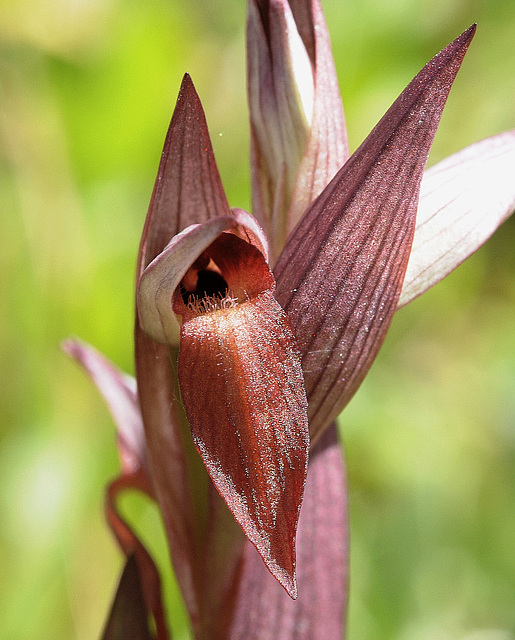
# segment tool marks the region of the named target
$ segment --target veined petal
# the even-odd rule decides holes
[[[249,539],[256,547],[269,569],[292,597],[296,597],[295,570],[295,535],[305,480],[309,442],[305,400],[300,362],[291,330],[286,316],[269,291],[265,292],[234,307],[194,316],[182,325],[178,371],[182,395],[194,440],[215,485]]]
[[[413,245],[398,306],[403,306],[435,285],[481,246],[505,219],[515,211],[515,129],[481,141],[468,147],[426,171],[422,180]]]
[[[276,640],[341,640],[345,623],[348,571],[348,545],[347,496],[346,477],[341,448],[333,425],[323,435],[311,451],[305,492],[297,534],[297,574],[299,598],[292,602],[266,571],[260,558],[250,544],[246,544],[236,600],[236,605],[228,640],[261,640],[272,637]]]
[[[301,353],[309,406],[310,432],[314,438],[335,418],[357,389],[377,354],[397,305],[412,243],[420,183],[429,151],[447,96],[475,30],[473,26],[428,63],[403,92],[362,145],[342,168],[299,223],[280,257],[275,272],[277,283],[276,296],[291,320]]]
[[[183,80],[170,126],[166,137],[158,172],[143,232],[138,260],[138,275],[163,249],[174,235],[194,223],[201,223],[214,217],[231,215],[215,161],[203,108],[190,78],[186,73]]]

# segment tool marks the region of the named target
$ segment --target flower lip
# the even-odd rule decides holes
[[[182,399],[195,444],[217,489],[249,539],[256,547],[269,569],[292,597],[296,597],[295,572],[295,535],[306,475],[309,444],[307,406],[299,355],[288,318],[273,296],[275,282],[262,250],[252,243],[252,235],[236,235],[237,227],[219,233],[199,254],[197,249],[183,267],[181,280],[167,290],[169,310],[182,316],[178,365],[178,376]],[[172,252],[168,257],[172,265],[174,256]],[[159,291],[159,278],[153,283]]]
[[[195,444],[216,487],[248,538],[256,548],[270,571],[292,597],[296,598],[295,567],[295,536],[306,475],[309,445],[307,406],[299,355],[287,316],[268,289],[229,309],[217,309],[213,312],[183,316],[178,363],[178,375],[182,399]]]

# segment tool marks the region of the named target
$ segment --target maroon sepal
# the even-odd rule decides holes
[[[382,343],[397,305],[412,244],[420,185],[425,164],[447,96],[475,31],[475,24],[431,60],[407,87],[364,142],[337,174],[304,216],[289,239],[274,271],[277,282],[276,296],[291,320],[301,353],[309,408],[310,434],[316,438],[339,413],[355,392],[371,366]]]

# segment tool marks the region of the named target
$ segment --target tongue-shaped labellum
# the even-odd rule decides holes
[[[219,235],[193,262],[173,291],[170,311],[182,317],[178,369],[181,394],[195,444],[217,489],[272,573],[292,597],[296,597],[295,570],[295,536],[306,476],[309,444],[306,400],[300,360],[294,336],[285,313],[273,296],[275,282],[261,251],[232,232]],[[153,283],[160,281],[154,273]]]

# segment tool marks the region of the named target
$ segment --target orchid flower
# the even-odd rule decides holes
[[[152,615],[159,640],[168,637],[157,569],[143,546],[116,509],[116,495],[125,488],[137,488],[157,500],[162,514],[175,571],[197,639],[263,638],[324,640],[342,638],[347,586],[347,516],[345,471],[334,421],[362,382],[378,352],[396,309],[431,287],[480,246],[515,207],[515,187],[506,170],[515,159],[515,131],[478,143],[423,174],[426,161],[446,99],[475,31],[475,24],[434,57],[408,85],[360,147],[349,158],[344,118],[327,30],[318,0],[249,0],[247,29],[253,214],[229,208],[217,169],[203,109],[190,77],[185,75],[167,136],[140,246],[137,269],[135,343],[137,385],[92,348],[77,341],[66,342],[66,350],[84,366],[105,397],[117,425],[122,474],[107,489],[107,519],[129,561],[120,584],[117,602],[122,602],[137,569],[139,606]],[[128,623],[120,637],[134,637]]]

